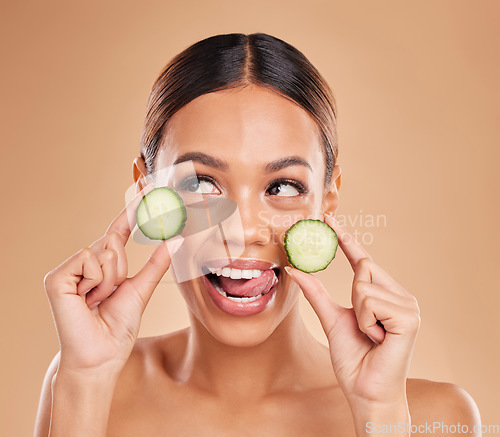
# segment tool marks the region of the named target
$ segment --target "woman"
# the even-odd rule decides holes
[[[457,385],[406,378],[420,322],[419,309],[414,297],[373,261],[365,249],[333,218],[338,206],[342,172],[337,164],[336,107],[329,86],[302,53],[287,43],[264,33],[218,35],[198,42],[175,57],[160,74],[151,92],[142,140],[141,156],[135,159],[132,171],[137,195],[115,219],[102,237],[45,275],[45,285],[56,325],[61,349],[49,367],[42,391],[35,435],[74,436],[308,436],[429,435],[426,423],[466,424],[471,432],[480,417],[473,399]],[[158,337],[137,339],[141,316],[154,290],[171,264],[171,252],[185,250],[184,244],[158,245],[142,269],[133,277],[127,279],[127,262],[124,247],[131,232],[126,210],[136,208],[141,197],[152,189],[151,174],[189,160],[198,175],[183,190],[210,198],[234,199],[242,222],[244,246],[241,255],[226,266],[225,274],[200,276],[177,284],[189,308],[190,327]],[[317,277],[289,267],[282,242],[291,217],[323,219],[338,233],[340,246],[353,268],[352,309],[337,305]],[[244,315],[229,311],[214,298],[215,283],[227,290],[245,281],[230,278],[241,270],[256,270],[272,279],[259,299],[267,299],[256,313]],[[329,340],[326,348],[309,333],[299,314],[299,298],[301,291],[313,307]]]

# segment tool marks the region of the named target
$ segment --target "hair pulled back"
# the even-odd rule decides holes
[[[309,113],[316,121],[326,165],[325,188],[330,185],[333,168],[337,160],[338,152],[336,121],[336,104],[333,94],[325,80],[305,56],[293,46],[278,38],[264,33],[243,34],[239,32],[212,36],[192,44],[173,58],[162,70],[153,85],[148,104],[141,140],[140,154],[145,162],[147,174],[155,173],[155,159],[162,142],[167,124],[171,117],[184,106],[199,96],[221,90],[246,86],[252,84],[266,87],[299,105]]]

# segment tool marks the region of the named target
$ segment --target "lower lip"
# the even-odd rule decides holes
[[[269,292],[264,295],[260,298],[254,301],[245,303],[233,301],[221,295],[214,287],[210,281],[206,276],[202,276],[208,291],[208,293],[216,306],[223,311],[229,314],[237,316],[247,316],[257,314],[263,311],[274,299],[279,282],[272,287]]]

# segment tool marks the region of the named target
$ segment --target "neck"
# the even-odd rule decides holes
[[[242,347],[227,345],[214,338],[198,320],[191,314],[191,329],[181,372],[181,379],[205,391],[219,395],[230,394],[257,399],[268,394],[286,390],[299,390],[316,385],[333,382],[330,378],[326,381],[318,381],[318,368],[324,363],[328,368],[331,364],[328,349],[314,338],[305,325],[299,312],[299,302],[297,302],[285,318],[266,340],[254,346]],[[332,379],[334,379],[333,369],[330,369]]]

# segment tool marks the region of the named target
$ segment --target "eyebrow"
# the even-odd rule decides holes
[[[228,171],[229,167],[228,163],[225,161],[206,154],[201,152],[189,152],[182,155],[175,160],[173,164],[178,164],[189,160],[196,161],[204,165],[209,166],[222,171]],[[278,159],[267,164],[264,169],[265,173],[269,173],[276,172],[290,166],[299,165],[307,168],[312,171],[310,164],[300,156],[295,155]]]

